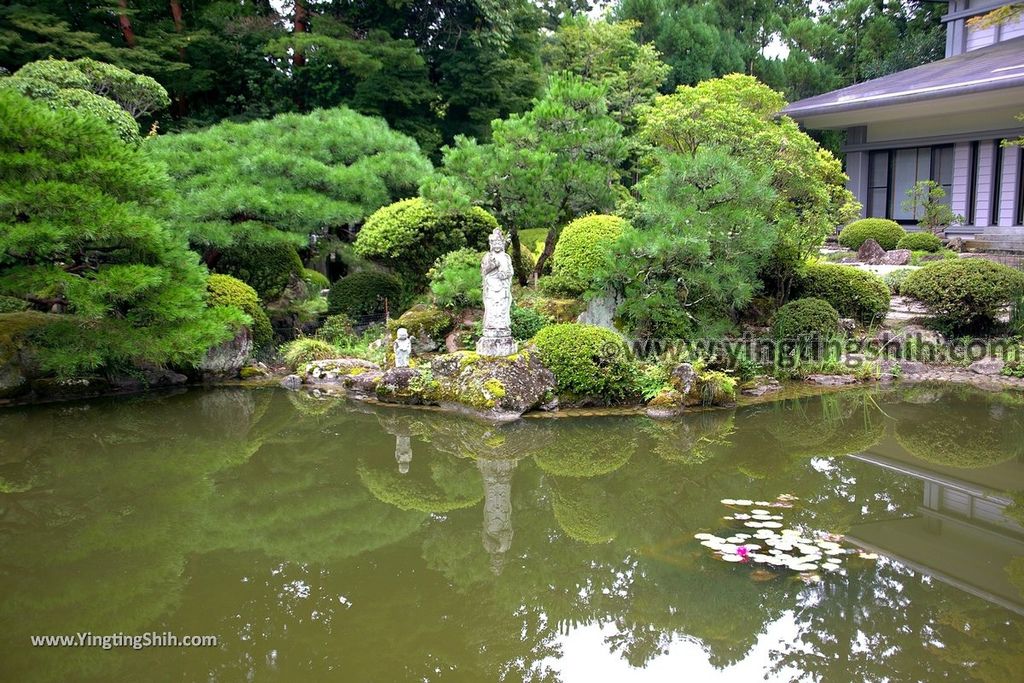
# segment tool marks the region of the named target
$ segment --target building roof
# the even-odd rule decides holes
[[[795,102],[786,107],[782,112],[798,120],[931,100],[947,97],[967,95],[1024,86],[1024,36],[976,50]]]

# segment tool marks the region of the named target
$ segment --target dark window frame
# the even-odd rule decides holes
[[[1004,149],[1002,145],[1002,140],[997,139],[993,142],[994,146],[993,159],[989,221],[988,226],[999,227],[1000,208],[1002,185],[1002,175],[1004,156]]]
[[[970,154],[968,170],[969,175],[968,182],[968,188],[966,200],[966,216],[969,225],[975,225],[977,217],[977,189],[979,172],[980,152],[980,141],[972,141],[970,144]]]
[[[948,199],[952,202],[952,189],[955,182],[955,144],[948,143],[937,145],[918,145],[870,150],[869,155],[866,204],[866,214],[870,217],[883,217],[894,221],[902,225],[916,225],[917,218],[893,218],[895,205],[893,177],[896,153],[903,150],[916,150],[918,160],[923,150],[927,150],[929,162],[928,179],[938,183],[937,170],[941,166],[937,162],[941,157],[942,150],[952,150],[951,161],[952,165],[947,192]],[[882,154],[886,154],[885,185],[873,185],[873,179],[876,161]],[[872,200],[875,191],[885,188],[886,198],[884,210],[880,216],[875,212],[877,208]],[[905,201],[906,196],[898,201]]]

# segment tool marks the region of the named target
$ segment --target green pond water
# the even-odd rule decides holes
[[[498,428],[439,412],[380,408],[272,389],[219,389],[1,410],[0,419],[0,680],[7,681],[791,681],[1020,681],[1024,673],[1024,518],[1012,495],[1024,489],[1024,397],[922,388],[884,392],[852,392],[766,403],[660,422],[637,416],[538,417]],[[803,573],[719,560],[693,534],[737,532],[723,499],[776,500],[781,494],[797,497],[792,508],[777,508],[788,528],[843,535],[842,545],[878,555],[844,554],[841,571]],[[216,634],[220,644],[207,648],[32,648],[31,635]]]

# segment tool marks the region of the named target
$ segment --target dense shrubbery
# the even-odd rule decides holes
[[[303,279],[310,288],[315,291],[321,291],[329,288],[331,283],[327,277],[318,271],[307,268],[303,268],[301,275]]]
[[[914,233],[908,233],[900,239],[896,246],[899,249],[908,249],[912,251],[922,251],[932,253],[938,252],[942,247],[942,242],[940,238],[934,234],[929,232],[916,232]]]
[[[621,235],[628,223],[620,217],[608,215],[590,215],[575,220],[567,225],[560,235],[554,251],[552,268],[553,274],[559,281],[566,292],[579,294],[590,288],[594,281],[596,275],[604,266],[610,247]]]
[[[917,269],[911,268],[900,268],[889,272],[884,275],[883,280],[890,291],[892,295],[901,295],[904,281]]]
[[[66,312],[36,336],[43,368],[66,376],[141,362],[186,365],[200,361],[210,347],[228,339],[245,318],[236,309],[206,306],[206,272],[182,238],[153,216],[150,209],[165,195],[166,181],[158,166],[143,157],[138,150],[123,143],[102,122],[73,111],[57,110],[0,88],[0,295],[21,299],[40,309]]]
[[[285,344],[280,349],[282,358],[289,369],[294,370],[303,364],[318,360],[327,360],[338,356],[338,349],[332,344],[321,339],[315,338],[300,337]]]
[[[29,305],[27,301],[19,298],[4,295],[0,295],[0,313],[5,313],[20,312],[28,309]]]
[[[993,328],[1002,309],[1016,301],[1024,292],[1024,274],[1006,266],[983,259],[961,258],[930,263],[907,277],[902,286],[902,293],[924,303],[935,316],[938,324],[950,332],[985,332]]]
[[[429,287],[436,303],[441,306],[451,308],[478,307],[483,305],[482,293],[481,254],[469,249],[460,249],[446,254],[438,259],[428,273]]]
[[[251,286],[263,300],[268,302],[280,297],[289,283],[291,277],[304,271],[302,263],[296,251],[291,245],[279,242],[267,244],[254,244],[244,243],[225,249],[218,260],[215,267],[217,271],[231,275]]]
[[[798,276],[797,289],[801,296],[822,299],[832,305],[841,316],[854,318],[865,323],[882,320],[888,310],[890,299],[889,290],[882,279],[868,272],[851,267],[815,262],[807,264]]]
[[[568,394],[600,396],[610,400],[621,399],[632,393],[635,385],[635,371],[622,338],[613,332],[600,327],[576,323],[566,323],[543,327],[534,338],[544,364],[555,374],[559,390]]]
[[[379,209],[369,217],[357,236],[355,248],[357,254],[376,261],[394,270],[410,283],[421,283],[424,275],[437,259],[450,252],[461,249],[482,250],[487,248],[487,237],[498,225],[495,218],[479,207],[471,207],[464,211],[443,212],[425,199],[415,198],[397,202]]]
[[[355,337],[352,320],[346,314],[335,314],[327,317],[317,331],[317,338],[321,339],[335,345],[343,344],[349,341]]]
[[[392,313],[396,313],[400,310],[404,296],[401,282],[393,275],[372,271],[363,271],[349,275],[333,284],[328,295],[328,312],[332,314],[343,313],[353,318],[382,315],[385,310],[385,299]]]
[[[527,340],[531,339],[543,328],[553,323],[551,318],[531,308],[526,308],[513,305],[511,309],[511,330],[513,338],[519,340]]]
[[[838,330],[839,315],[835,308],[826,301],[815,298],[806,298],[788,302],[777,311],[772,327],[772,336],[778,340],[804,338],[827,339],[835,335]]]
[[[273,341],[273,331],[269,318],[260,305],[260,301],[256,291],[251,287],[242,281],[230,276],[221,274],[211,274],[207,281],[208,294],[207,299],[210,306],[234,306],[250,317],[252,321],[250,329],[252,334],[254,348],[259,349],[265,348]]]
[[[907,236],[906,231],[896,222],[888,219],[876,218],[866,218],[855,221],[847,226],[841,231],[838,239],[840,244],[850,249],[858,250],[867,239],[873,239],[885,250],[895,249],[900,240]]]

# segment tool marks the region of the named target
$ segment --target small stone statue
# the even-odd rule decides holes
[[[516,353],[518,347],[511,335],[511,320],[510,316],[512,300],[511,291],[513,268],[511,257],[505,252],[506,240],[498,227],[489,236],[490,251],[484,256],[481,265],[484,304],[483,333],[476,346],[476,351],[482,355],[491,356],[506,356]]]
[[[410,365],[410,359],[412,350],[410,337],[406,328],[399,328],[397,331],[397,338],[393,345],[395,360],[395,368],[408,368]]]

